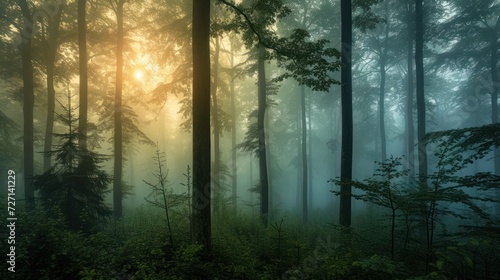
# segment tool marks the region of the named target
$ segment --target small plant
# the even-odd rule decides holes
[[[364,191],[362,194],[351,194],[356,199],[372,203],[387,208],[391,211],[391,229],[390,233],[391,247],[391,259],[394,260],[395,239],[396,212],[406,203],[406,199],[404,193],[404,189],[402,185],[404,181],[398,179],[408,175],[410,171],[406,170],[399,170],[402,165],[400,156],[396,158],[392,156],[384,162],[379,162],[379,167],[374,175],[375,179],[370,178],[365,180],[362,182],[356,181],[348,182],[348,184]],[[339,185],[345,184],[347,182],[335,180],[329,180]],[[340,191],[331,191],[336,195],[340,195]]]
[[[169,236],[169,240],[171,245],[173,245],[173,239],[171,227],[170,223],[169,210],[169,205],[167,201],[169,194],[168,186],[171,186],[167,178],[168,174],[168,169],[164,172],[164,166],[163,162],[164,160],[164,156],[157,147],[155,154],[153,158],[159,169],[152,175],[157,179],[157,183],[151,183],[144,180],[142,181],[152,188],[151,193],[144,199],[148,202],[160,208],[164,209],[167,225]],[[149,199],[150,196],[153,199]]]

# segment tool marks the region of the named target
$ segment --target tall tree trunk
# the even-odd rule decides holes
[[[26,205],[28,209],[33,209],[35,205],[34,187],[33,183],[34,169],[34,148],[33,144],[34,140],[34,126],[33,121],[34,115],[33,111],[34,105],[34,83],[32,59],[32,45],[33,27],[32,16],[27,3],[26,0],[19,0],[18,4],[21,9],[23,17],[23,27],[20,32],[21,34],[22,42],[19,47],[22,61],[23,93],[23,156],[24,178],[24,182]]]
[[[123,8],[125,0],[119,0],[117,4],[116,14],[117,18],[117,39],[116,60],[117,62],[116,67],[116,83],[114,117],[114,168],[113,191],[113,196],[114,214],[115,218],[121,218],[123,210],[122,203],[123,194],[122,173],[123,165],[122,120],[122,97],[123,75],[123,48],[124,42],[123,19]]]
[[[54,76],[54,72],[56,56],[59,45],[58,41],[61,15],[62,15],[63,4],[61,4],[57,10],[57,13],[49,23],[48,26],[48,33],[44,46],[46,58],[46,69],[47,75],[46,79],[48,99],[47,117],[45,130],[44,151],[46,152],[52,149],[53,132],[55,113],[55,97]],[[47,154],[44,155],[43,170],[46,171],[51,168],[51,156]]]
[[[385,163],[387,153],[386,150],[387,149],[386,144],[385,118],[385,96],[386,74],[387,57],[389,42],[389,14],[386,17],[387,22],[385,24],[385,36],[383,46],[380,50],[380,62],[379,66],[380,74],[379,100],[379,122],[381,146],[381,161]],[[387,0],[385,6],[387,15],[389,13],[388,8],[388,4]]]
[[[352,14],[352,7],[351,0],[341,0],[341,19],[342,25],[341,29],[342,51],[342,57],[341,61],[343,65],[341,73],[341,80],[342,84],[341,89],[342,130],[341,157],[341,180],[352,180],[352,164],[353,142],[353,125],[352,102]],[[351,223],[351,185],[342,185],[341,189],[339,213],[339,224],[343,226],[350,227]]]
[[[86,0],[78,0],[78,16],[77,20],[78,24],[78,34],[79,56],[79,72],[80,76],[79,85],[80,89],[79,96],[79,124],[78,128],[79,138],[79,145],[82,150],[86,148],[88,109],[88,72],[87,67],[88,61],[87,57],[86,36]]]
[[[413,108],[414,80],[413,57],[413,43],[414,39],[413,14],[413,4],[411,0],[408,1],[407,20],[407,30],[408,34],[407,51],[407,86],[406,121],[406,133],[407,145],[408,153],[407,151],[408,161],[409,175],[410,181],[415,175],[415,162],[414,131]]]
[[[416,0],[415,16],[416,22],[416,34],[415,41],[416,45],[415,52],[416,74],[416,87],[417,109],[417,117],[418,125],[417,130],[418,146],[419,176],[423,188],[425,185],[425,178],[427,175],[427,159],[426,146],[423,141],[426,131],[426,114],[424,90],[424,76],[423,53],[423,32],[424,28],[422,0]]]
[[[261,197],[260,206],[260,212],[263,224],[267,227],[268,219],[269,206],[268,197],[269,199],[268,190],[268,182],[267,161],[266,142],[265,119],[267,104],[266,84],[265,67],[264,63],[265,61],[265,50],[263,45],[259,45],[258,50],[258,121],[257,119],[259,148],[258,150],[260,178]]]
[[[308,130],[308,165],[308,204],[309,208],[311,208],[313,204],[313,179],[312,181],[313,175],[313,169],[312,162],[313,156],[312,149],[313,151],[312,144],[312,102],[313,96],[314,95],[310,94],[308,100]]]
[[[305,86],[302,84],[300,88],[301,92],[301,142],[302,168],[302,217],[304,222],[308,222],[308,175],[307,152],[307,128],[306,123]]]
[[[218,79],[219,79],[218,75],[220,47],[219,38],[220,37],[216,36],[215,41],[215,48],[213,72],[214,72],[211,91],[212,101],[212,115],[214,135],[214,150],[213,191],[214,195],[213,204],[213,209],[216,214],[220,214],[222,203],[220,184],[220,167],[221,163],[220,156],[220,124],[219,120],[217,96]]]
[[[420,188],[423,193],[427,192],[427,159],[426,146],[423,140],[426,129],[426,112],[425,107],[424,84],[423,45],[423,31],[424,27],[423,20],[423,13],[422,0],[415,0],[415,53],[416,75],[416,88],[417,110],[417,122],[418,152],[419,174],[419,180]],[[426,273],[428,273],[430,268],[429,264],[430,262],[432,251],[432,239],[431,235],[433,230],[434,218],[434,214],[433,210],[435,206],[435,202],[430,201],[429,205],[423,205],[424,224],[420,230],[427,240],[426,267]]]
[[[499,60],[498,53],[499,46],[498,39],[498,34],[500,31],[500,15],[497,19],[495,27],[493,34],[495,34],[492,39],[491,46],[491,65],[492,87],[491,100],[492,112],[492,116],[491,116],[493,124],[498,123],[499,119],[498,112],[498,97],[500,89],[500,77],[498,71],[498,64]],[[500,175],[500,148],[496,147],[494,150],[494,169],[495,175]],[[497,206],[496,209],[497,214],[500,214],[500,206]],[[500,198],[500,190],[497,190],[497,199]]]
[[[297,215],[301,215],[300,212],[301,209],[299,209],[302,203],[301,201],[302,195],[301,193],[303,182],[301,179],[303,175],[302,172],[301,168],[302,156],[303,158],[301,147],[301,115],[297,114],[296,119],[296,147],[297,151],[296,170],[296,183],[297,181],[296,190],[296,204],[298,209],[297,210]],[[297,108],[297,112],[300,112],[300,106],[301,108],[300,99],[300,95],[299,98],[299,102]]]
[[[210,114],[210,44],[209,40],[210,22],[210,1],[202,0],[193,0],[192,34],[193,70],[193,95],[192,99],[193,115],[193,177],[192,216],[192,241],[202,245],[207,252],[211,249],[211,222],[210,209],[211,205],[210,196],[210,170],[211,158],[210,151],[211,147]]]
[[[232,180],[232,202],[233,212],[236,213],[237,209],[237,157],[236,150],[237,152],[236,145],[236,112],[235,89],[235,83],[234,81],[236,77],[234,73],[234,56],[233,49],[232,47],[230,60],[231,66],[231,82],[230,86],[231,104],[231,154]]]

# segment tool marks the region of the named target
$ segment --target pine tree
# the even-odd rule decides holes
[[[68,93],[68,107],[62,106],[65,114],[58,114],[57,118],[69,128],[69,133],[55,134],[61,141],[61,145],[55,145],[53,150],[44,152],[49,156],[55,156],[55,162],[53,166],[41,175],[35,176],[34,185],[39,194],[42,204],[49,209],[59,209],[65,217],[68,227],[73,230],[82,230],[88,232],[97,225],[99,219],[111,214],[110,208],[105,204],[104,197],[107,192],[107,185],[111,183],[112,179],[107,173],[101,170],[99,164],[108,159],[105,155],[95,153],[78,145],[79,135],[74,128],[78,120],[74,115],[71,105],[71,97]]]

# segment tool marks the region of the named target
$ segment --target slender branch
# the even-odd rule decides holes
[[[262,37],[257,30],[254,24],[250,19],[247,14],[234,4],[229,2],[225,0],[219,0],[219,1],[235,10],[239,15],[243,16],[246,22],[251,30],[257,37],[259,44],[260,44],[269,49],[271,49],[279,53],[281,53],[281,51],[276,48],[276,47],[269,44],[264,41]]]

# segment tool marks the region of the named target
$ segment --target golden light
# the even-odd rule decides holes
[[[136,80],[143,80],[144,76],[144,73],[142,71],[138,70],[136,72],[135,70],[134,76]]]

